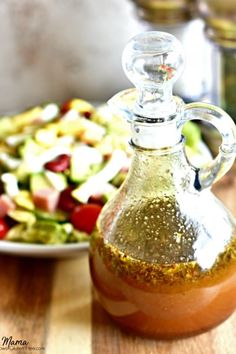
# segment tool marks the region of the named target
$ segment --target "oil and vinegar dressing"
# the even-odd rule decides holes
[[[128,330],[142,335],[160,338],[169,338],[187,336],[203,332],[221,322],[231,314],[236,306],[236,237],[224,227],[224,218],[218,219],[217,214],[217,207],[212,212],[216,211],[216,218],[214,223],[215,235],[210,234],[212,227],[212,223],[202,224],[198,218],[190,220],[188,210],[183,212],[178,203],[170,198],[148,201],[140,207],[124,208],[116,221],[114,229],[110,232],[110,227],[104,223],[92,236],[90,251],[90,267],[93,281],[99,301],[112,318],[122,327]],[[221,230],[225,230],[226,235],[218,235]]]

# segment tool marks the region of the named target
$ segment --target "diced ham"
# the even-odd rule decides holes
[[[33,201],[36,207],[45,211],[50,212],[54,212],[56,209],[58,204],[59,198],[60,193],[57,190],[53,189],[39,189],[33,193]]]
[[[8,212],[15,209],[15,205],[14,203],[8,195],[3,194],[1,195],[0,196],[0,218],[4,218]]]

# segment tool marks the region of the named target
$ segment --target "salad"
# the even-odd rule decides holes
[[[128,125],[119,117],[111,113],[106,105],[95,107],[88,102],[80,99],[73,99],[60,107],[54,103],[36,107],[22,113],[12,116],[4,116],[0,120],[0,239],[22,242],[48,244],[57,244],[87,241],[95,226],[97,218],[103,206],[115,193],[126,177],[130,162],[132,152],[128,142],[130,135]],[[184,131],[186,138],[187,149],[194,155],[200,155],[198,147],[201,138],[199,128],[192,122],[185,124]]]

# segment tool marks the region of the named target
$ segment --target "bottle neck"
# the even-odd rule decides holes
[[[174,146],[181,141],[181,128],[182,130],[181,120],[183,112],[184,103],[182,99],[176,96],[169,95],[170,101],[164,99],[163,103],[156,100],[151,104],[147,100],[141,104],[139,99],[136,104],[133,117],[130,121],[132,134],[132,142],[137,146],[146,149],[160,149]],[[140,111],[136,108],[140,106]]]
[[[161,149],[171,147],[177,145],[181,140],[181,130],[178,128],[176,120],[168,122],[152,124],[150,123],[145,123],[135,122],[131,125],[132,135],[132,142],[138,147],[146,149]]]
[[[162,85],[158,88],[154,88],[156,89],[145,87],[144,90],[141,86],[138,90],[139,94],[137,98],[137,101],[134,107],[134,113],[142,117],[154,118],[161,117],[165,117],[170,116],[175,114],[177,109],[181,102],[180,102],[179,98],[173,96],[173,86],[167,83]],[[168,75],[168,71],[163,67],[163,75]]]

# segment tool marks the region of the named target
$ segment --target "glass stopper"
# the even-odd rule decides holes
[[[136,86],[138,97],[135,107],[135,113],[144,117],[154,118],[158,115],[164,115],[173,114],[175,110],[172,93],[173,85],[183,71],[184,61],[181,43],[173,35],[163,32],[153,31],[151,32],[145,32],[137,35],[130,40],[123,51],[122,62],[124,71],[131,82]]]

